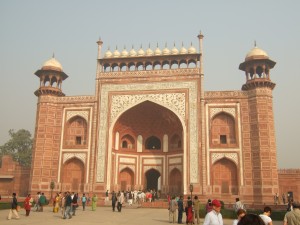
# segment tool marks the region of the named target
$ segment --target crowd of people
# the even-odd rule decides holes
[[[98,198],[95,194],[90,198],[88,194],[83,193],[80,197],[78,193],[65,192],[63,193],[59,192],[51,200],[53,208],[53,213],[61,213],[61,217],[64,219],[70,219],[76,215],[76,210],[79,206],[80,202],[83,211],[91,204],[92,211],[96,211],[97,202]],[[185,224],[200,224],[200,202],[198,197],[196,194],[192,199],[189,195],[186,201],[184,201],[183,196],[172,196],[168,195],[167,197],[169,206],[169,222],[174,223],[183,224],[183,215],[185,212],[186,218]],[[152,202],[159,198],[155,191],[150,190],[148,191],[125,191],[113,192],[111,193],[112,211],[115,213],[116,207],[118,212],[122,212],[122,206],[127,203],[129,206],[143,202]],[[245,206],[240,200],[241,199],[237,198],[233,208],[236,213],[237,218],[234,220],[232,225],[273,225],[271,217],[272,211],[271,207],[265,206],[262,214],[259,215],[247,213]],[[206,214],[202,225],[223,225],[223,220],[221,212],[221,202],[217,199],[212,200],[208,199],[205,208]],[[36,196],[32,198],[31,194],[28,194],[24,201],[24,208],[26,212],[26,216],[30,215],[31,208],[33,207],[33,211],[42,212],[45,205],[49,204],[49,200],[45,197],[44,193],[38,192]],[[284,218],[283,225],[300,225],[300,203],[291,199],[288,205],[287,212]],[[11,207],[7,218],[10,220],[14,215],[16,219],[20,218],[18,213],[19,209],[16,193],[12,193],[12,198]],[[105,196],[105,202],[109,202],[109,193],[107,189]]]

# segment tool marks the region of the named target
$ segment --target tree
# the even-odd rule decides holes
[[[23,166],[28,167],[31,165],[32,151],[32,147],[33,141],[31,137],[31,133],[27,130],[23,129],[21,129],[16,132],[12,129],[8,131],[11,138],[10,140],[0,147],[0,153],[1,159],[3,155],[11,155],[14,160],[18,162]]]

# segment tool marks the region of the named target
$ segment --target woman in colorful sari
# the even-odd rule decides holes
[[[92,198],[92,211],[95,211],[96,209],[97,201],[97,197],[95,193]]]
[[[56,213],[59,211],[60,196],[58,192],[54,198],[53,212]]]
[[[31,210],[32,202],[33,204],[33,199],[32,199],[30,194],[29,193],[25,199],[24,204],[24,208],[26,211],[26,216],[29,216]]]
[[[186,224],[193,224],[194,220],[193,222],[193,210],[192,201],[190,197],[188,197],[187,204],[186,209],[185,207],[186,215]]]

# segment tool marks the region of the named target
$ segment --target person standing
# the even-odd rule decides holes
[[[112,199],[111,197],[112,203],[112,211],[115,212],[115,208],[117,200],[117,197],[115,192],[113,190],[112,195]]]
[[[194,197],[193,206],[194,204],[194,222],[197,218],[197,224],[200,224],[200,202],[197,195]]]
[[[85,193],[83,193],[83,195],[81,199],[83,210],[84,211],[85,211],[85,207],[87,199],[85,195]]]
[[[263,222],[264,220],[265,225],[273,225],[272,220],[270,217],[270,216],[272,212],[271,213],[271,208],[269,206],[265,206],[267,207],[264,207],[264,211],[263,214],[258,215],[262,218]]]
[[[241,219],[243,217],[246,215],[246,211],[243,209],[239,209],[237,212],[237,219],[233,220],[233,224],[231,225],[237,225],[238,223]]]
[[[39,199],[40,211],[41,212],[43,212],[43,208],[45,204],[46,206],[46,198],[44,194],[45,193],[42,193]]]
[[[26,212],[26,216],[29,216],[31,209],[31,205],[32,207],[33,200],[30,194],[29,193],[25,199],[24,204],[24,208]]]
[[[223,225],[223,219],[221,213],[220,214],[221,208],[221,204],[219,200],[216,199],[212,201],[213,210],[210,212],[206,214],[203,225]]]
[[[123,203],[124,203],[124,193],[123,192],[119,192],[118,197],[118,205],[117,206],[118,212],[121,212]]]
[[[236,202],[234,206],[234,209],[237,214],[237,211],[240,209],[244,209],[246,211],[244,204],[241,202],[239,198],[236,198]]]
[[[64,213],[64,215],[63,219],[66,219],[68,216],[68,219],[71,219],[72,217],[71,212],[71,208],[72,200],[70,192],[67,192],[66,196],[65,197]]]
[[[92,198],[92,211],[95,211],[96,210],[97,202],[97,197],[95,193]]]
[[[182,194],[179,198],[178,203],[177,201],[178,209],[178,224],[182,224],[182,217],[184,209],[183,202],[183,197]]]
[[[284,206],[286,203],[286,198],[284,192],[282,195],[282,199]]]
[[[300,223],[300,202],[298,201],[294,201],[293,204],[293,210],[289,212],[286,213],[284,219],[284,225],[299,225]]]
[[[59,193],[58,192],[54,198],[53,211],[55,213],[57,213],[59,211],[59,207],[60,199]]]
[[[14,214],[15,218],[18,219],[20,218],[18,213],[17,210],[18,204],[16,196],[16,193],[14,193],[12,194],[13,200],[12,198],[11,208],[9,212],[7,220],[8,219],[9,221],[12,217],[12,214]]]
[[[172,196],[172,198],[170,202],[169,209],[169,222],[171,223],[175,223],[176,219],[176,215],[177,203],[175,199],[175,196]]]
[[[78,193],[75,193],[72,199],[72,216],[75,216],[76,209],[78,206]]]
[[[208,201],[206,205],[206,214],[213,210],[212,203],[211,204],[211,199],[208,199]]]
[[[106,205],[109,201],[109,191],[107,190],[105,194],[105,203]]]
[[[192,224],[194,223],[193,218],[193,204],[190,196],[189,198],[188,196],[187,205],[185,208],[186,216],[186,223],[188,224]]]

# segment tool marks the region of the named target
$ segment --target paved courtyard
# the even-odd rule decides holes
[[[90,206],[85,212],[79,207],[76,213],[76,216],[73,216],[72,219],[62,219],[60,213],[53,213],[51,207],[45,207],[44,212],[36,212],[32,211],[29,217],[25,217],[25,212],[23,208],[19,213],[21,218],[18,220],[15,219],[7,220],[7,217],[9,210],[0,210],[0,224],[3,225],[56,225],[61,224],[84,225],[102,224],[109,225],[157,225],[170,224],[168,220],[168,209],[137,208],[124,207],[121,213],[117,212],[112,212],[111,207],[98,207],[95,211],[91,211]],[[224,221],[224,225],[232,225],[232,220],[226,219]],[[282,225],[282,221],[276,221],[272,223],[275,225]],[[185,214],[183,217],[183,221],[185,221]],[[201,219],[201,224],[203,224],[203,219]]]

